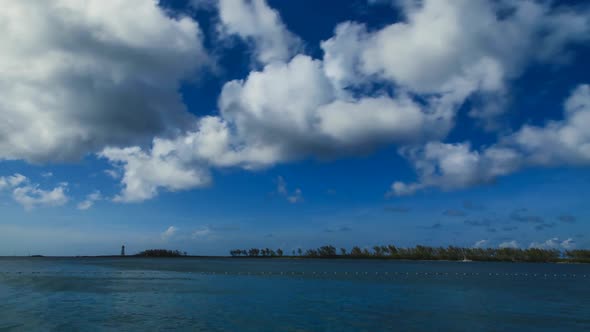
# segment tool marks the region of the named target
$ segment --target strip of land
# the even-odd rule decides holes
[[[535,262],[557,262],[590,263],[590,250],[582,249],[560,251],[556,249],[550,249],[530,248],[526,249],[514,248],[464,248],[451,246],[447,247],[433,247],[418,245],[414,247],[404,248],[389,245],[375,246],[371,249],[355,246],[349,251],[345,248],[336,249],[332,244],[314,249],[308,249],[304,251],[301,249],[293,250],[290,256],[285,255],[284,251],[280,249],[275,250],[267,248],[235,249],[230,251],[231,257],[294,257],[319,258],[379,259],[406,260],[435,260],[458,261]]]
[[[490,262],[526,262],[549,263],[590,263],[590,249],[565,250],[532,248],[525,249],[515,248],[465,248],[452,246],[446,247],[433,247],[418,245],[414,247],[405,248],[392,245],[376,246],[372,248],[362,248],[355,246],[350,251],[345,248],[336,249],[333,245],[327,245],[314,249],[296,249],[287,254],[281,249],[260,248],[236,249],[230,250],[230,256],[215,256],[193,255],[178,250],[160,249],[151,249],[142,251],[136,254],[128,255],[74,256],[80,258],[130,258],[134,257],[159,258],[180,258],[184,257],[197,258],[282,258],[299,259],[303,258],[310,259],[370,259],[393,260],[440,261],[467,261]],[[46,257],[41,255],[33,255],[29,257]]]

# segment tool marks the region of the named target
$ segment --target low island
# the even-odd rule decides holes
[[[235,249],[230,251],[230,255],[235,258],[244,257],[268,258],[279,257],[306,258],[336,258],[359,259],[381,259],[404,260],[429,260],[511,262],[553,262],[590,263],[590,250],[582,249],[561,251],[556,249],[550,249],[530,248],[526,249],[514,248],[465,248],[452,246],[446,247],[434,247],[418,245],[414,247],[406,248],[389,245],[375,246],[371,249],[355,246],[350,251],[345,248],[338,249],[331,245],[327,245],[314,249],[303,250],[301,249],[293,250],[289,256],[281,249],[274,250],[267,248]]]
[[[298,248],[288,253],[281,249],[260,248],[240,249],[234,249],[229,251],[230,256],[216,256],[190,255],[185,251],[165,249],[150,249],[142,251],[136,254],[116,256],[112,255],[102,256],[75,256],[83,258],[95,257],[124,258],[216,258],[251,258],[324,259],[369,259],[392,260],[439,261],[467,261],[490,262],[520,262],[543,263],[590,263],[590,249],[577,249],[565,250],[534,248],[523,249],[517,248],[466,248],[453,246],[443,247],[435,247],[419,245],[412,247],[398,247],[394,245],[375,246],[369,249],[356,246],[349,250],[345,248],[337,248],[331,245],[326,245],[318,248],[305,250]],[[41,255],[33,255],[30,257],[46,257]]]

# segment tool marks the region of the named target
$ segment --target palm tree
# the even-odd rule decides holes
[[[317,250],[320,257],[332,257],[336,256],[336,249],[334,246],[330,245],[326,246],[323,246],[321,247]]]
[[[374,253],[374,255],[380,257],[378,256],[382,256],[382,254],[381,247],[379,246],[375,246],[373,247]]]
[[[350,254],[350,256],[354,257],[358,257],[362,256],[362,251],[358,246],[354,246],[351,251]]]

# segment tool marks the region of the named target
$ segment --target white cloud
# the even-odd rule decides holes
[[[107,148],[100,154],[123,169],[123,190],[116,201],[140,201],[154,197],[161,189],[175,191],[207,186],[211,181],[210,167],[238,167],[256,169],[294,160],[311,157],[326,159],[352,155],[364,155],[381,145],[396,144],[417,170],[419,181],[415,183],[394,182],[391,193],[395,195],[411,194],[428,186],[450,190],[489,182],[531,164],[531,158],[522,156],[535,140],[540,140],[549,133],[532,131],[525,128],[505,141],[480,151],[472,150],[469,143],[446,144],[435,142],[443,139],[453,127],[457,111],[467,98],[475,94],[485,95],[490,100],[500,99],[509,80],[519,75],[531,61],[554,59],[569,42],[586,39],[588,16],[565,10],[554,10],[542,3],[527,1],[517,3],[474,1],[430,1],[406,2],[403,7],[406,20],[369,33],[363,25],[347,22],[337,27],[334,37],[322,43],[325,58],[317,60],[302,54],[292,57],[285,42],[287,31],[278,14],[263,1],[219,1],[220,18],[226,32],[253,40],[262,69],[253,71],[244,79],[226,82],[218,101],[220,114],[189,122],[192,127],[172,138],[155,138],[151,147]],[[388,87],[378,92],[366,93],[365,84],[384,83]],[[497,114],[493,107],[480,108],[486,114]],[[261,23],[245,24],[261,17]],[[477,117],[482,115],[473,110],[471,114]]]
[[[550,239],[549,239],[541,243],[537,242],[532,242],[529,246],[529,248],[550,249],[572,249],[575,245],[575,241],[571,238],[569,238],[565,240],[560,240],[559,238],[555,237]]]
[[[182,155],[168,147],[168,141],[155,139],[152,150],[147,153],[143,151],[138,147],[133,147],[121,149],[115,148],[107,148],[100,154],[111,162],[123,168],[124,174],[122,181],[124,187],[122,192],[113,199],[119,202],[137,202],[152,198],[156,195],[161,188],[171,191],[176,191],[208,185],[211,181],[208,170],[184,163]]]
[[[78,204],[77,207],[80,210],[87,210],[93,206],[95,202],[103,199],[101,194],[100,191],[95,191],[86,196],[86,199]]]
[[[276,63],[266,66],[261,72],[252,72],[245,81],[231,81],[224,86],[219,102],[221,116],[235,127],[237,138],[247,146],[265,147],[276,152],[272,162],[284,161],[310,156],[322,158],[351,154],[363,154],[378,145],[388,143],[404,143],[418,141],[424,138],[442,137],[449,128],[450,117],[446,113],[447,106],[438,99],[432,103],[432,107],[420,106],[405,94],[401,92],[393,97],[385,95],[374,97],[354,98],[346,92],[337,91],[324,70],[322,61],[314,60],[307,56],[299,55],[287,64]]]
[[[13,189],[13,197],[15,201],[23,206],[27,211],[37,207],[48,207],[65,205],[69,199],[66,194],[66,185],[62,183],[50,190],[39,189],[36,185],[27,185]]]
[[[542,127],[538,127],[527,125],[513,135],[507,138],[505,144],[514,145],[522,151],[530,164],[552,166],[565,164],[582,166],[590,164],[590,132],[587,127],[590,122],[590,85],[580,85],[565,102],[565,112],[564,119],[559,121],[551,121]]]
[[[489,241],[484,239],[478,241],[472,246],[475,248],[482,248],[487,245],[488,245]]]
[[[158,5],[156,1],[129,0],[104,1],[100,0],[83,1],[59,0],[55,1],[21,1],[4,3],[0,12],[2,50],[0,54],[0,159],[21,159],[36,162],[71,160],[102,149],[105,145],[126,145],[149,142],[153,136],[182,126],[192,117],[186,110],[177,91],[180,80],[191,74],[208,60],[201,44],[201,34],[198,24],[189,17],[170,18]]]
[[[326,76],[330,78],[338,88],[342,88],[356,84],[362,77],[354,70],[357,65],[360,49],[363,45],[364,41],[367,36],[366,28],[363,25],[349,22],[345,22],[337,26],[335,30],[335,36],[325,41],[321,42],[321,47],[324,52],[324,64]]]
[[[367,32],[365,25],[349,22],[341,23],[336,29],[334,37],[322,43],[328,75],[340,86],[361,85],[377,77],[394,83],[416,93],[455,94],[461,101],[473,93],[503,95],[506,85],[506,81],[519,75],[530,61],[549,61],[564,56],[563,48],[570,43],[588,40],[590,31],[590,19],[588,15],[567,9],[553,10],[546,3],[534,1],[509,2],[505,1],[435,0],[401,2],[399,7],[406,19],[387,26],[374,32]],[[470,114],[475,117],[485,118],[500,113],[500,109],[483,108],[482,110],[474,109]]]
[[[226,229],[221,228],[217,228],[212,225],[202,225],[191,231],[186,231],[180,232],[179,228],[175,226],[171,226],[161,233],[161,237],[163,241],[167,241],[171,239],[174,239],[178,241],[199,240],[210,239],[215,238],[214,233],[220,230],[222,231]]]
[[[227,122],[218,117],[209,116],[201,119],[197,122],[195,129],[173,139],[155,138],[150,149],[145,150],[137,146],[128,148],[107,148],[99,154],[117,167],[117,175],[120,170],[123,174],[122,181],[123,189],[120,195],[115,197],[115,201],[126,202],[137,202],[152,198],[162,189],[170,191],[178,191],[208,186],[212,181],[209,169],[212,166],[222,167],[231,166],[240,166],[246,168],[255,168],[271,164],[276,162],[276,153],[272,147],[239,144],[231,134]]]
[[[301,46],[300,40],[289,31],[282,21],[278,12],[268,6],[266,0],[219,0],[218,5],[220,21],[220,29],[222,34],[231,35],[237,35],[254,45],[256,59],[262,64],[266,64],[275,61],[287,61],[298,51]]]
[[[68,184],[65,182],[58,183],[58,185],[52,189],[45,190],[39,188],[39,184],[32,184],[28,178],[16,172],[13,176],[0,177],[0,190],[11,190],[13,199],[27,210],[33,209],[37,207],[61,206],[67,203],[69,199],[66,194]]]
[[[166,241],[173,237],[177,232],[178,230],[179,229],[174,226],[171,226],[165,230],[161,235],[162,240]]]
[[[224,87],[219,101],[221,115],[205,117],[196,122],[194,129],[172,139],[156,138],[149,151],[136,147],[124,149],[114,148],[105,149],[100,155],[111,161],[122,165],[125,172],[123,179],[124,189],[119,201],[138,201],[154,197],[160,188],[171,190],[189,189],[206,185],[210,182],[208,167],[228,167],[235,166],[251,169],[274,165],[278,163],[311,156],[326,158],[349,154],[364,154],[378,144],[419,141],[425,137],[440,137],[449,127],[446,118],[435,110],[427,113],[407,96],[364,98],[358,99],[337,99],[333,86],[324,74],[321,62],[300,54],[287,64],[274,63],[267,66],[260,72],[252,72],[246,80],[229,82]]]
[[[277,192],[281,195],[287,195],[288,193],[285,180],[284,179],[282,176],[278,176],[277,179]]]
[[[87,210],[91,207],[93,206],[94,202],[89,200],[85,200],[81,202],[77,205],[77,208],[80,210]]]
[[[390,194],[400,196],[414,194],[416,191],[431,187],[436,187],[446,190],[458,189],[493,181],[496,177],[511,173],[520,167],[520,155],[514,150],[497,147],[487,149],[482,152],[473,151],[468,143],[450,144],[431,142],[420,148],[414,148],[402,149],[401,153],[411,161],[418,175],[419,182],[413,183],[393,182]]]
[[[571,238],[567,238],[569,239],[563,240],[560,244],[560,246],[565,249],[573,249],[575,246],[575,241]]]
[[[297,188],[296,188],[292,195],[289,195],[287,198],[288,201],[293,204],[298,203],[303,201],[303,198],[301,189]]]
[[[499,248],[519,248],[519,245],[517,241],[515,240],[510,240],[512,241],[507,241],[503,242],[498,245]]]
[[[288,191],[286,182],[282,176],[278,176],[277,179],[277,193],[287,199],[287,201],[293,204],[303,202],[303,197],[302,192],[300,188],[297,188],[291,193]]]
[[[590,165],[590,133],[587,129],[590,119],[590,85],[581,85],[573,91],[572,95],[565,102],[565,115],[563,120],[550,122],[541,127],[526,125],[513,134],[501,138],[497,144],[480,150],[472,150],[468,143],[451,144],[432,142],[423,147],[402,149],[401,153],[411,161],[417,173],[419,181],[414,183],[393,182],[390,194],[401,196],[412,194],[419,190],[431,187],[436,187],[446,190],[457,189],[491,182],[500,176],[509,174],[525,167],[542,166],[558,166],[562,165],[579,166]]]
[[[115,170],[111,169],[106,169],[108,170],[104,170],[104,172],[105,174],[113,179],[118,179],[120,178],[120,174]]]
[[[8,188],[12,188],[20,185],[28,181],[28,179],[24,176],[18,173],[13,174],[15,175],[4,177],[0,177],[0,190],[2,190]]]
[[[199,229],[193,231],[191,235],[192,240],[193,239],[197,239],[206,237],[212,233],[212,231],[210,227],[208,226],[204,226]]]

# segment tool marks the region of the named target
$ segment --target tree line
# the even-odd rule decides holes
[[[318,248],[305,250],[299,249],[291,251],[292,255],[285,255],[282,249],[275,250],[267,248],[262,249],[252,248],[247,250],[241,249],[230,250],[230,256],[235,257],[281,257],[285,256],[292,257],[319,258],[367,258],[390,259],[419,260],[445,260],[458,261],[462,260],[483,261],[526,262],[558,262],[562,261],[590,263],[590,250],[565,250],[532,248],[525,249],[515,248],[465,248],[453,246],[445,247],[434,247],[418,245],[414,247],[405,248],[392,245],[375,246],[371,249],[355,246],[351,249],[342,248],[338,249],[330,244]]]
[[[135,256],[144,257],[180,257],[189,255],[185,252],[182,252],[178,250],[156,249],[149,249],[141,252],[135,255]]]

